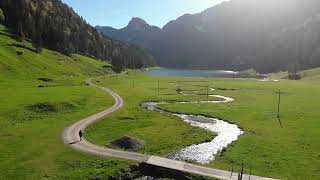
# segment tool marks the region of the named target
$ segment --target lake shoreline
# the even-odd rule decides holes
[[[225,70],[191,70],[175,69],[158,68],[154,69],[145,69],[145,72],[152,75],[159,76],[163,76],[167,77],[171,76],[182,77],[208,77],[227,78],[254,78],[261,79],[266,78],[266,76],[258,74],[253,74],[242,72],[233,71]]]

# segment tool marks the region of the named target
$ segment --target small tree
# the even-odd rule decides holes
[[[5,17],[3,12],[1,8],[0,9],[0,22],[4,22],[5,21]]]
[[[124,70],[124,66],[123,62],[122,57],[118,56],[116,58],[115,56],[112,60],[112,67],[113,71],[116,71],[114,72],[119,73],[123,71]]]
[[[42,33],[39,29],[38,31],[35,31],[32,38],[32,44],[35,49],[36,49],[37,53],[41,53],[42,51],[42,44],[43,46],[42,41]]]
[[[300,68],[298,67],[300,67],[298,62],[296,62],[289,65],[288,74],[289,72],[288,78],[291,80],[300,80],[301,78],[301,76],[298,72]]]
[[[23,28],[22,23],[20,20],[18,23],[18,27],[17,32],[20,39],[22,42],[25,38],[25,36]]]

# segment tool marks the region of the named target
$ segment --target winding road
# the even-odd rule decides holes
[[[65,144],[77,150],[87,153],[94,154],[94,155],[112,157],[135,161],[166,168],[185,172],[214,178],[224,180],[238,180],[238,173],[229,171],[222,170],[200,166],[189,163],[184,162],[161,157],[150,155],[111,149],[106,147],[93,144],[84,138],[80,143],[79,140],[79,131],[83,130],[91,124],[96,122],[104,118],[113,112],[117,111],[123,107],[124,103],[123,99],[116,93],[107,88],[92,83],[91,79],[86,80],[86,84],[99,89],[111,95],[115,99],[115,104],[110,108],[104,111],[81,120],[75,123],[68,127],[63,131],[62,138]],[[252,175],[244,174],[243,176],[243,180],[273,180],[272,178],[262,177]]]

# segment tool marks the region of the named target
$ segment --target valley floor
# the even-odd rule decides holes
[[[102,121],[92,125],[87,130],[86,134],[88,139],[96,144],[107,145],[112,141],[126,135],[136,137],[146,141],[146,146],[138,152],[163,156],[176,151],[183,147],[199,142],[203,142],[212,135],[207,132],[189,126],[178,118],[165,116],[156,112],[145,110],[138,106],[142,102],[153,100],[157,101],[166,100],[207,100],[207,87],[215,88],[214,94],[226,95],[237,100],[230,104],[177,104],[163,105],[159,107],[175,112],[179,112],[205,115],[220,118],[239,125],[245,132],[238,140],[216,157],[215,161],[207,166],[231,170],[233,165],[235,170],[240,170],[243,161],[245,167],[245,171],[249,173],[251,167],[253,174],[284,179],[317,179],[320,173],[319,135],[319,114],[316,110],[320,108],[319,99],[316,95],[320,88],[316,80],[289,81],[283,80],[278,82],[270,81],[265,82],[254,79],[226,79],[192,78],[157,77],[137,72],[129,72],[129,73],[112,77],[102,78],[96,81],[99,85],[104,85],[119,93],[124,99],[126,103],[125,108]],[[282,91],[281,113],[282,129],[276,117],[277,113],[278,88]],[[185,96],[177,93],[177,89],[188,90],[198,90],[202,96]],[[160,84],[158,89],[158,79]]]

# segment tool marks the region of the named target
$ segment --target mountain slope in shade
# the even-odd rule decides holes
[[[286,65],[288,66],[288,70],[292,70],[292,68],[305,69],[320,67],[320,13],[311,17],[300,23],[282,29],[279,33],[275,34],[266,46],[265,54],[273,54],[273,62],[281,63],[283,66]],[[292,62],[291,64],[287,64],[288,60]],[[299,67],[292,67],[297,66]]]
[[[182,16],[175,20],[170,22],[161,29],[147,31],[143,31],[139,28],[131,31],[130,24],[126,28],[118,30],[113,29],[107,34],[113,37],[143,46],[150,50],[157,60],[160,66],[177,68],[198,69],[217,69],[240,70],[250,68],[254,68],[261,72],[269,72],[281,70],[287,70],[290,65],[298,62],[302,68],[309,67],[316,67],[319,63],[314,61],[310,64],[308,59],[303,59],[298,53],[292,57],[284,59],[283,54],[292,52],[296,50],[295,48],[288,49],[288,45],[280,44],[275,51],[272,47],[276,45],[275,39],[284,39],[286,33],[281,33],[283,29],[302,24],[308,19],[320,13],[320,1],[316,0],[303,1],[299,0],[232,0],[206,10],[197,14],[187,14]],[[307,48],[316,49],[320,42],[319,41],[311,43],[304,43],[311,45]],[[313,39],[320,39],[320,34],[314,29],[315,33],[309,42]],[[289,46],[293,46],[295,37],[290,37]],[[307,31],[299,31],[300,36],[308,36]],[[313,53],[316,57],[311,58],[320,60],[320,55]],[[143,24],[151,29],[142,19],[139,27]]]

